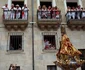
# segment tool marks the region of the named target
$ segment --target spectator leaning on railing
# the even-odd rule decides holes
[[[17,4],[15,8],[14,5],[15,4],[12,4],[10,9],[8,8],[8,4],[4,4],[6,5],[2,7],[3,11],[3,18],[6,19],[12,19],[10,20],[17,19],[26,19],[27,21],[28,14],[28,10],[29,10],[25,4],[22,8],[21,10],[21,7]]]
[[[4,19],[8,19],[8,12],[9,8],[8,10],[8,4],[4,4],[6,5],[2,7],[3,11],[4,11],[3,14]]]
[[[66,17],[67,21],[70,19],[81,19],[85,18],[85,8],[81,8],[80,5],[76,7],[72,7],[72,8],[68,6],[67,9]]]
[[[16,13],[16,19],[19,19],[21,14],[21,7],[17,4],[15,9]]]
[[[22,8],[22,19],[27,19],[27,17],[29,9],[27,7],[25,3],[24,6]]]
[[[53,7],[49,6],[48,9],[44,4],[41,9],[41,6],[38,7],[38,19],[59,19],[60,15],[60,10],[56,7],[58,6]]]

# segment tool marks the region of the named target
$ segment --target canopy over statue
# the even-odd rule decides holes
[[[75,70],[81,66],[85,61],[81,59],[80,59],[79,55],[83,54],[82,53],[74,47],[70,41],[70,40],[67,36],[66,34],[63,34],[61,38],[60,47],[60,48],[57,54],[56,53],[57,59],[58,60],[54,62],[56,65],[60,67],[64,70]]]

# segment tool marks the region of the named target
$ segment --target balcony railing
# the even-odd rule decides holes
[[[77,29],[78,30],[82,29],[85,30],[85,11],[68,11],[66,15],[67,24],[70,29],[72,30]]]
[[[17,29],[23,30],[27,27],[28,23],[28,11],[22,11],[24,10],[19,11],[13,10],[9,10],[7,11],[3,11],[3,22],[5,26],[8,30],[14,29],[15,30],[19,30]]]
[[[44,29],[50,30],[51,29],[58,29],[59,26],[61,22],[61,11],[37,11],[37,18],[38,22],[37,20],[39,28],[43,30]]]

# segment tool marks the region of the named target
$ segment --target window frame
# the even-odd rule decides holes
[[[67,13],[67,1],[65,0],[64,1],[65,13]],[[82,5],[82,1],[81,0],[77,0],[77,4],[81,6],[82,8],[83,6]]]
[[[56,51],[58,48],[58,36],[57,32],[42,32],[42,50],[48,52],[56,52]],[[49,49],[47,50],[44,49],[44,35],[54,35],[55,37],[55,41],[56,49],[52,50]]]
[[[12,1],[16,1],[14,0],[8,0],[8,6],[9,10],[11,7]],[[24,4],[28,5],[27,4],[27,0],[16,0],[19,1],[24,1]]]
[[[55,65],[47,65],[47,70],[48,70],[48,67],[52,67],[55,66],[55,70],[57,70],[57,66]]]
[[[56,0],[48,0],[50,1],[46,0],[37,0],[37,10],[40,5],[40,1],[47,2],[52,2],[52,7],[55,7],[56,5]]]
[[[20,50],[24,51],[24,33],[18,32],[11,32],[9,33],[8,34],[8,40],[7,47],[7,51],[21,51],[19,50],[10,50],[10,36],[15,35],[21,35],[22,37],[22,49]]]

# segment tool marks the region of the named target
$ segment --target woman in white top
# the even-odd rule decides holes
[[[42,13],[42,18],[47,18],[47,7],[44,5],[43,4],[41,15]]]

